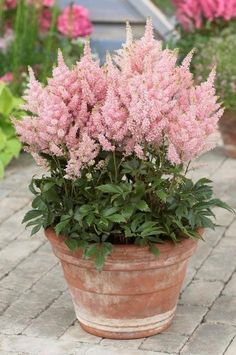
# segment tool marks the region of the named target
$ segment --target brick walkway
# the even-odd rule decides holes
[[[217,210],[218,222],[222,225],[214,232],[206,232],[206,242],[201,242],[197,253],[191,260],[173,325],[165,333],[146,339],[126,341],[116,341],[97,338],[82,331],[76,321],[71,301],[65,285],[60,268],[41,232],[37,237],[30,238],[21,223],[21,219],[28,207],[31,197],[26,188],[31,176],[39,171],[27,155],[22,155],[21,159],[16,162],[8,169],[6,179],[0,183],[0,313],[0,354],[65,355],[162,355],[166,354],[201,355],[236,355],[236,349],[236,235],[236,217],[227,212]],[[200,160],[204,163],[209,163],[193,173],[194,177],[209,176],[214,180],[216,194],[236,208],[236,160],[225,159],[220,147],[207,154]]]

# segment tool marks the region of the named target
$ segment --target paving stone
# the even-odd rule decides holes
[[[53,270],[49,273],[45,275],[42,279],[38,281],[31,290],[23,294],[12,304],[9,307],[5,312],[0,319],[0,332],[7,334],[17,334],[23,331],[31,322],[38,315],[59,296],[65,290],[66,286],[57,276],[60,275],[60,270],[58,266],[57,269]]]
[[[2,277],[9,272],[28,256],[35,251],[42,245],[43,241],[39,239],[23,239],[19,240],[14,240],[3,249],[0,252],[0,265],[1,269],[0,274],[0,278]]]
[[[173,323],[168,329],[165,333],[171,333],[185,335],[191,335],[195,329],[201,322],[205,314],[207,313],[208,309],[207,307],[196,306],[188,305],[178,305],[175,317],[174,318]]]
[[[24,354],[37,355],[73,355],[77,352],[80,347],[80,343],[74,343],[70,341],[63,341],[59,340],[57,341],[50,339],[41,338],[35,337],[30,337],[23,335],[16,336],[5,336],[0,339],[0,354],[2,355],[2,351],[4,351],[8,354],[11,355],[12,352],[17,352],[18,355]]]
[[[0,223],[4,221],[8,218],[15,212],[21,209],[22,208],[29,202],[29,198],[25,198],[21,197],[20,198],[14,197],[6,197],[0,200],[0,209],[1,213],[0,216]]]
[[[183,349],[180,353],[182,355],[222,355],[233,338],[235,334],[235,329],[231,326],[226,325],[222,324],[210,324],[206,323],[200,325]]]
[[[229,281],[227,285],[226,284],[224,291],[223,289],[223,294],[231,296],[236,296],[236,273],[234,273],[232,277]]]
[[[203,280],[193,280],[191,284],[185,289],[181,296],[181,298],[180,302],[184,304],[199,305],[206,306],[210,306],[218,296],[225,285],[220,281],[211,281],[211,282]]]
[[[89,348],[83,352],[81,354],[81,350],[84,348],[77,350],[79,351],[75,354],[78,355],[166,355],[168,354],[160,352],[152,351],[137,350],[131,349],[126,349],[128,350],[121,349],[117,349],[113,347],[109,347],[100,345],[96,346],[94,346]]]
[[[24,332],[24,334],[32,336],[36,336],[50,338],[56,338],[60,336],[65,333],[66,329],[72,324],[73,324],[76,319],[74,310],[70,296],[68,293],[65,293],[57,299],[53,304],[36,318],[34,319]]]
[[[206,320],[208,321],[234,325],[236,326],[236,294],[235,297],[229,296],[222,296],[217,299],[214,304],[210,311],[207,315]]]
[[[196,273],[196,269],[191,266],[191,263],[188,264],[190,265],[188,265],[186,273],[182,287],[181,292],[186,288],[188,284],[190,284]]]
[[[236,235],[236,219],[235,219],[228,229],[226,231],[226,236],[234,237],[235,239]]]
[[[110,346],[116,349],[138,349],[138,348],[142,343],[144,341],[144,337],[143,339],[125,340],[120,340],[104,339],[101,341],[101,345],[108,346]]]
[[[186,336],[176,334],[174,335],[171,333],[164,332],[164,333],[159,334],[148,338],[144,341],[140,347],[141,348],[139,349],[148,350],[171,353],[178,353],[188,339]]]
[[[225,355],[235,355],[236,353],[236,337],[235,337],[232,342],[229,346],[224,354]]]
[[[0,282],[0,287],[14,290],[16,293],[20,294],[28,289],[41,277],[46,273],[55,265],[56,265],[57,261],[56,257],[52,253],[48,255],[43,246],[38,249],[36,253],[31,254],[28,258],[23,261],[11,272],[4,278]]]
[[[232,238],[223,238],[215,248],[212,253],[207,259],[196,274],[196,279],[202,279],[211,281],[218,280],[223,282],[227,281],[233,272],[235,268],[235,261],[236,255],[235,240]]]
[[[79,324],[77,320],[75,323],[75,324],[70,327],[66,331],[62,336],[60,339],[63,340],[74,341],[78,341],[82,342],[95,344],[100,342],[102,339],[102,338],[95,336],[84,331]]]

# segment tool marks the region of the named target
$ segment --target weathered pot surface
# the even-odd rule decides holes
[[[224,144],[224,148],[226,156],[233,158],[236,158],[236,111],[225,111],[224,115],[223,116],[220,120],[219,122],[219,126]]]
[[[130,339],[146,337],[162,332],[170,325],[174,316],[177,302],[186,271],[187,261],[196,249],[197,241],[190,239],[184,239],[176,245],[171,242],[166,242],[158,245],[160,252],[159,258],[152,254],[147,247],[141,247],[133,245],[114,245],[112,254],[107,257],[104,267],[100,272],[95,269],[93,260],[83,260],[81,250],[73,252],[68,249],[62,238],[57,237],[53,229],[47,229],[45,233],[51,244],[55,255],[60,259],[64,273],[73,301],[77,317],[82,327],[88,332],[98,336],[116,339]]]

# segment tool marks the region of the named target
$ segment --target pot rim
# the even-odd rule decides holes
[[[177,244],[175,244],[171,241],[166,241],[162,244],[155,244],[160,252],[158,257],[149,251],[149,246],[140,246],[132,244],[127,244],[113,245],[113,249],[111,254],[107,256],[102,270],[115,269],[126,270],[149,269],[169,266],[169,265],[177,263],[190,257],[197,247],[197,239],[184,238]],[[55,255],[60,259],[83,268],[95,269],[94,261],[92,258],[88,259],[83,259],[83,251],[79,249],[72,252],[64,242],[65,237],[58,237],[52,228],[48,227],[45,231],[45,234],[52,246]],[[201,235],[204,231],[200,231]]]

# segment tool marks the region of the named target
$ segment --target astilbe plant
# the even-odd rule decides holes
[[[112,57],[108,54],[106,62],[102,67],[93,59],[88,44],[81,60],[71,70],[66,66],[60,53],[58,59],[58,66],[54,68],[52,76],[45,87],[41,85],[30,70],[30,83],[25,95],[26,104],[23,108],[30,113],[22,121],[15,121],[16,130],[27,151],[31,153],[38,163],[48,168],[49,174],[40,178],[33,178],[30,188],[35,195],[32,205],[33,209],[27,213],[24,219],[28,226],[33,226],[32,234],[42,228],[53,227],[57,234],[66,236],[65,241],[71,249],[84,248],[85,257],[94,256],[98,269],[103,264],[105,256],[111,252],[113,243],[135,243],[141,245],[149,245],[153,253],[159,253],[155,243],[170,239],[176,242],[184,237],[199,238],[198,228],[214,227],[212,207],[217,206],[228,208],[222,201],[212,198],[212,188],[208,179],[201,179],[196,184],[186,177],[190,160],[195,158],[212,146],[211,140],[223,111],[216,99],[213,83],[215,72],[211,73],[207,81],[195,86],[193,77],[189,69],[192,53],[185,58],[181,65],[177,65],[177,52],[167,49],[162,49],[161,42],[154,40],[152,22],[148,20],[144,37],[137,41],[133,41],[130,26],[127,30],[127,40],[122,49]]]
[[[173,0],[174,5],[176,6],[178,19],[182,25],[185,30],[191,30],[193,27],[198,29],[202,27],[206,21],[215,21],[221,19],[228,21],[236,17],[236,0]]]
[[[236,0],[172,0],[176,7],[176,15],[180,24],[176,26],[179,33],[177,44],[175,40],[175,46],[179,47],[180,51],[180,55],[184,57],[194,46],[195,50],[195,55],[191,65],[193,71],[196,75],[196,79],[205,80],[209,71],[215,65],[217,66],[216,91],[223,101],[224,105],[227,110],[236,110],[236,89],[234,48],[236,25]]]

